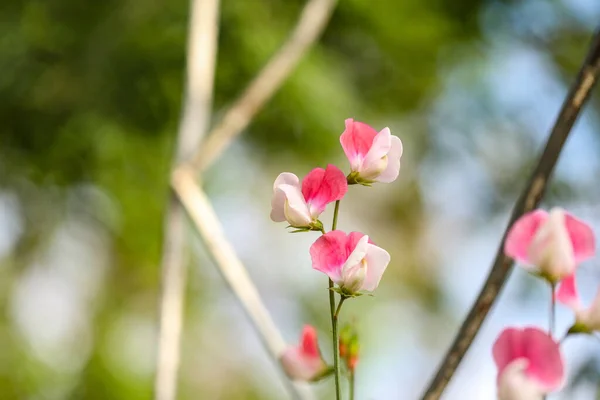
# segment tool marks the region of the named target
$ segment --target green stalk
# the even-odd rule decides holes
[[[340,381],[339,358],[339,340],[337,330],[337,316],[344,300],[343,296],[340,301],[336,312],[335,299],[335,294],[333,291],[333,282],[330,278],[328,281],[329,296],[330,314],[332,325],[334,369],[336,400],[341,400]],[[340,204],[340,200],[337,200],[335,204],[332,226],[332,231],[336,229]]]

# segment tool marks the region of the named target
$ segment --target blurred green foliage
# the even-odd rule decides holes
[[[93,349],[67,398],[77,399],[146,399],[151,395],[151,374],[133,377],[107,361],[109,333],[123,308],[156,321],[162,220],[168,192],[168,174],[181,106],[188,10],[187,1],[146,1],[6,0],[0,6],[0,189],[17,197],[24,227],[14,250],[0,261],[0,315],[8,317],[0,320],[0,399],[57,399],[64,395],[47,391],[48,384],[60,379],[60,374],[35,358],[10,318],[11,284],[34,262],[62,221],[71,214],[100,223],[110,241],[110,264],[105,291],[93,308]],[[515,34],[546,52],[567,82],[577,67],[590,33],[567,13],[547,36],[515,29],[513,2],[477,0],[446,1],[394,0],[341,0],[323,37],[243,136],[242,141],[270,171],[287,158],[305,166],[322,165],[340,152],[335,136],[341,132],[347,116],[371,122],[378,127],[410,120],[410,130],[402,136],[411,146],[411,165],[419,165],[432,155],[437,163],[444,159],[424,113],[441,91],[448,72],[460,64],[472,62],[474,75],[486,46],[486,30],[495,29],[498,35]],[[223,0],[215,90],[216,120],[285,39],[305,2],[299,0]],[[405,271],[399,279],[430,311],[443,310],[443,296],[433,275],[421,272],[430,261],[418,250],[423,233],[424,203],[416,170],[413,177],[389,198],[390,214],[379,213],[377,221],[403,238],[396,251],[405,253]],[[219,398],[262,398],[256,382],[239,373]],[[184,370],[181,379],[181,398],[209,398],[198,392],[193,371]],[[116,204],[117,216],[97,197],[73,190],[89,186],[98,188]],[[499,195],[514,194],[513,180],[497,180]],[[560,1],[540,2],[564,12]],[[500,207],[494,196],[487,211],[491,214]],[[219,180],[219,169],[210,170],[211,181]],[[495,15],[487,21],[481,17],[490,9]],[[191,313],[202,313],[190,304]]]

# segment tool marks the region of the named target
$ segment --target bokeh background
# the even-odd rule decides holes
[[[400,178],[393,184],[351,188],[341,206],[340,229],[364,231],[392,254],[392,262],[375,296],[350,301],[341,318],[355,321],[362,337],[362,357],[358,372],[358,399],[414,399],[428,382],[485,278],[512,206],[525,181],[600,18],[600,2],[593,0],[375,0],[341,0],[323,37],[243,135],[208,172],[204,183],[229,236],[288,342],[296,341],[304,322],[318,326],[324,356],[330,357],[326,277],[311,269],[308,249],[317,233],[291,235],[269,219],[272,182],[281,170],[303,175],[314,167],[333,163],[348,170],[338,139],[348,116],[380,128],[387,126],[404,141],[405,150]],[[156,351],[162,225],[168,193],[169,169],[181,106],[188,8],[186,0],[142,0],[5,0],[0,3],[0,399],[150,399]],[[179,390],[179,399],[286,399],[279,375],[239,306],[212,265],[190,225],[192,243]],[[304,2],[299,0],[222,0],[213,123],[285,39]],[[547,325],[549,290],[542,283],[517,269],[447,392],[445,399],[493,399],[496,374],[489,349],[504,325]],[[566,206],[600,232],[599,96],[597,90],[564,151],[544,206]],[[593,399],[599,382],[600,341],[577,336],[564,344],[570,377],[566,390],[551,399]],[[584,299],[590,302],[600,282],[600,262],[586,262],[578,277]],[[573,320],[569,312],[560,308],[557,329],[563,332]],[[331,381],[314,386],[321,398],[331,398]],[[332,221],[330,209],[322,220]]]

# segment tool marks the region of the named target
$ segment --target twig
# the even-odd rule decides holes
[[[226,113],[219,124],[210,132],[205,143],[194,156],[192,162],[195,168],[202,172],[213,163],[233,140],[250,122],[257,113],[279,88],[294,69],[302,57],[323,31],[338,0],[309,0],[303,10],[296,26],[290,36],[280,49],[254,79]]]
[[[168,201],[163,240],[163,257],[161,262],[162,278],[162,291],[160,301],[160,321],[154,393],[155,400],[174,400],[176,396],[179,354],[186,275],[186,264],[184,249],[186,240],[185,229],[185,213],[175,196],[171,194]],[[218,25],[219,0],[192,0],[190,6],[190,15],[187,55],[187,77],[184,106],[177,139],[175,156],[173,162],[174,166],[189,158],[194,148],[197,148],[208,125],[211,108],[216,54]]]
[[[563,147],[572,128],[600,73],[600,29],[595,35],[585,60],[563,104],[539,161],[526,187],[520,196],[513,209],[511,217],[499,246],[492,268],[485,283],[437,372],[434,378],[424,393],[422,400],[435,400],[439,399],[471,344],[504,284],[512,268],[513,260],[505,256],[503,252],[504,243],[509,227],[523,214],[532,210],[539,204],[545,191],[548,181]]]
[[[286,344],[262,301],[258,292],[244,266],[236,255],[235,251],[224,235],[220,222],[206,195],[195,181],[193,168],[183,166],[177,169],[172,176],[172,185],[196,227],[209,255],[231,288],[258,332],[263,343],[274,360],[279,364],[279,358],[286,347]],[[289,380],[285,379],[294,397],[300,399],[313,399],[312,392],[307,386],[299,384],[290,384]]]

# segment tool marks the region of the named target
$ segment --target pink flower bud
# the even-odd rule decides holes
[[[574,273],[577,264],[593,256],[595,252],[595,241],[593,232],[587,224],[559,208],[554,208],[548,213],[543,210],[538,210],[525,214],[513,224],[507,236],[505,244],[505,253],[519,262],[535,267],[535,271],[552,282],[557,282]]]
[[[281,357],[281,363],[286,373],[291,379],[301,381],[311,381],[319,377],[329,369],[323,360],[318,345],[317,334],[315,328],[307,324],[303,329],[299,346],[289,346],[283,353]]]
[[[301,183],[296,175],[285,172],[279,175],[274,183],[271,205],[272,209],[270,216],[274,222],[280,222],[287,221],[292,227],[308,229],[314,227],[319,215],[324,211],[327,204],[342,199],[347,191],[347,181],[342,171],[333,165],[328,165],[327,169],[315,168],[305,177]]]
[[[564,379],[564,364],[558,344],[545,332],[537,328],[527,328],[521,329],[507,328],[500,334],[493,347],[493,355],[498,371],[498,400],[541,400],[545,394],[555,391],[562,386]]]
[[[341,144],[351,166],[351,172],[349,179],[355,183],[364,183],[368,184],[374,182],[391,183],[398,177],[400,168],[400,161],[403,151],[402,141],[397,137],[392,135],[387,127],[378,133],[370,126],[360,122],[356,122],[352,119],[346,119],[345,124],[345,129],[340,138]]]
[[[575,276],[571,275],[563,280],[557,290],[556,295],[556,300],[572,309],[575,315],[575,324],[571,329],[576,332],[584,332],[589,333],[593,331],[600,331],[600,288],[598,291],[590,307],[586,308],[582,305],[576,286]]]
[[[349,234],[336,230],[327,233],[315,241],[310,249],[313,268],[326,274],[347,294],[352,294],[362,291],[372,292],[377,288],[382,276],[390,261],[390,256],[388,252],[370,242],[368,236],[358,232],[353,232]]]

